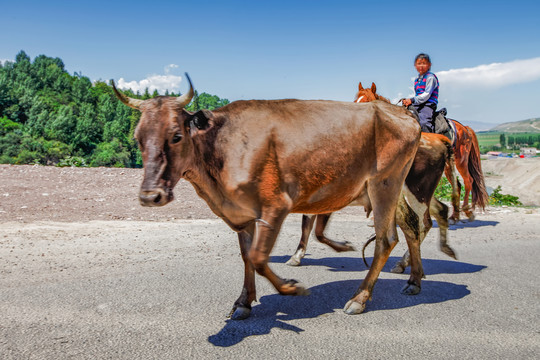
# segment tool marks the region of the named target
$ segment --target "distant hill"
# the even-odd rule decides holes
[[[490,130],[498,124],[494,123],[487,123],[475,121],[470,121],[468,120],[462,124],[471,127],[475,132],[482,131],[492,131]]]
[[[489,129],[489,131],[493,131],[509,133],[519,133],[524,132],[522,133],[529,132],[527,133],[535,132],[540,133],[540,118],[534,118],[530,119],[519,121],[505,123],[501,124]]]

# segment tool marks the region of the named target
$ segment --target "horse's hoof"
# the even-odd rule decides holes
[[[401,291],[402,294],[409,295],[416,295],[420,293],[421,289],[419,286],[413,284],[409,284],[409,282]]]
[[[232,320],[243,320],[249,317],[251,312],[251,309],[244,306],[239,306],[235,309],[234,307],[229,316]]]
[[[457,260],[457,257],[455,253],[451,247],[447,245],[443,245],[445,246],[441,246],[441,251],[445,254],[451,257],[456,260]]]
[[[365,304],[361,304],[355,301],[351,300],[349,300],[346,304],[344,308],[344,312],[349,315],[354,315],[362,313],[364,310],[366,305]]]
[[[286,265],[293,266],[300,266],[301,262],[302,261],[296,258],[292,257],[286,262]]]
[[[341,249],[337,251],[341,252],[352,251],[356,251],[356,249],[352,244],[351,242],[347,241],[346,241],[341,244]]]
[[[405,267],[398,263],[391,269],[391,273],[401,274],[402,273],[405,271]]]
[[[310,290],[305,287],[305,285],[293,279],[286,279],[284,285],[279,292],[283,295],[296,296],[305,296],[310,295]]]
[[[457,222],[454,218],[449,218],[448,220],[448,224],[450,225],[454,225],[458,223]]]

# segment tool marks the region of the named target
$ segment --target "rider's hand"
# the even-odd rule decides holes
[[[404,99],[402,102],[403,106],[408,106],[412,104],[412,103],[411,99]]]

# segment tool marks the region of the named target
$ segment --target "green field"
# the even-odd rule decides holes
[[[536,132],[510,133],[503,132],[490,131],[486,132],[476,132],[481,152],[484,153],[493,150],[507,152],[519,152],[519,147],[536,147],[540,146],[540,133]],[[509,150],[506,146],[500,147],[501,143],[501,136],[503,133],[507,145],[511,147]]]

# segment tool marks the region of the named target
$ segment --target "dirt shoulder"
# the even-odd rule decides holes
[[[500,185],[503,194],[509,194],[517,196],[524,205],[529,206],[540,206],[540,158],[527,158],[523,159],[513,158],[499,158],[501,159],[482,160],[482,169],[485,176],[485,181],[487,186],[493,189]]]
[[[175,188],[176,200],[164,208],[146,208],[139,205],[138,198],[138,191],[143,175],[143,169],[91,168],[64,168],[37,166],[20,166],[0,165],[0,222],[10,221],[29,222],[46,220],[70,222],[98,220],[131,220],[164,221],[179,219],[193,219],[216,218],[203,201],[199,198],[190,184],[183,180]]]
[[[205,202],[199,198],[191,185],[182,179],[175,189],[176,200],[162,208],[146,208],[139,205],[137,194],[143,175],[143,169],[93,168],[64,168],[37,166],[22,166],[0,165],[0,222],[16,221],[21,222],[48,221],[60,221],[67,222],[101,220],[169,221],[179,219],[215,219],[216,217],[209,209]],[[529,159],[499,159],[482,161],[483,170],[486,176],[486,185],[494,189],[500,184],[503,193],[517,195],[524,204],[530,206],[540,206],[540,158]],[[348,209],[341,211],[348,213]]]

